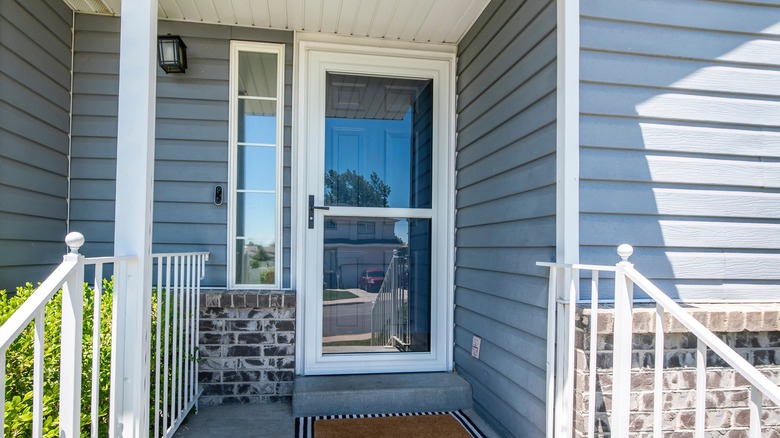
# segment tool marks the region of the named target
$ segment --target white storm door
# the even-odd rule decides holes
[[[316,374],[439,371],[451,369],[452,315],[452,190],[451,117],[452,105],[450,71],[452,60],[410,58],[395,51],[383,54],[356,48],[357,52],[301,42],[303,105],[301,194],[305,215],[299,271],[299,293],[303,298],[303,311],[297,320],[303,325],[303,373]]]

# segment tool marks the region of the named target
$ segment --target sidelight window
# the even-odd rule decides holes
[[[281,284],[281,263],[282,257],[281,234],[281,214],[283,106],[283,45],[232,42],[231,49],[230,118],[231,129],[230,142],[230,181],[231,195],[229,201],[229,286],[237,288],[279,288]]]

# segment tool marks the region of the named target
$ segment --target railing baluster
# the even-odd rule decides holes
[[[170,318],[171,282],[171,256],[165,257],[165,287],[162,294],[165,300],[164,329],[164,350],[163,363],[164,377],[163,379],[162,432],[166,433],[168,426],[168,411],[169,369],[170,328]]]
[[[195,342],[196,348],[194,354],[195,364],[195,369],[194,373],[195,385],[194,391],[195,397],[195,409],[197,414],[199,408],[198,404],[199,394],[199,348],[197,348],[199,344],[199,331],[200,309],[200,299],[201,281],[205,274],[205,255],[199,255],[199,270],[197,278],[196,307],[195,312],[196,318],[194,323],[195,331]]]
[[[556,351],[555,347],[556,335],[556,314],[557,302],[556,297],[558,273],[558,269],[550,265],[549,270],[548,297],[547,304],[547,347],[546,370],[546,438],[554,438],[556,430],[555,423],[555,413],[558,407],[558,401],[555,397],[555,382]]]
[[[573,414],[574,402],[574,383],[575,375],[574,364],[576,363],[575,356],[575,325],[576,302],[579,298],[579,271],[576,269],[572,269],[564,276],[566,283],[566,306],[565,319],[567,327],[566,334],[566,342],[567,364],[565,374],[565,391],[564,395],[565,403]]]
[[[177,334],[178,340],[177,356],[178,366],[178,371],[176,374],[177,396],[177,407],[176,412],[177,420],[184,408],[183,395],[183,386],[182,375],[184,368],[184,356],[183,352],[184,346],[184,313],[185,291],[187,278],[186,259],[182,256],[180,259],[180,280],[178,292],[179,296],[177,301],[178,305],[177,314],[179,330]]]
[[[749,438],[761,438],[762,434],[761,426],[762,416],[763,393],[751,384],[750,389],[750,400],[749,404],[750,410],[750,421]]]
[[[121,411],[120,413],[117,407],[121,406],[121,402],[118,398],[121,392],[118,386],[122,384],[121,378],[123,363],[119,360],[122,349],[118,346],[120,334],[119,326],[116,322],[118,317],[119,309],[120,297],[126,292],[124,280],[129,272],[128,262],[124,260],[114,265],[114,270],[115,274],[114,278],[112,304],[111,350],[110,380],[109,397],[110,402],[109,415],[109,436],[117,436],[120,430]]]
[[[195,393],[194,389],[195,385],[194,373],[195,369],[195,352],[197,348],[197,340],[195,337],[196,329],[195,324],[197,320],[195,310],[197,297],[197,286],[199,271],[197,257],[193,255],[192,258],[193,281],[190,296],[190,313],[189,317],[190,333],[190,345],[189,354],[190,370],[189,374],[190,378],[189,389],[190,400],[195,401]]]
[[[561,395],[555,409],[556,423],[555,429],[558,436],[571,436],[572,425],[570,420],[573,411],[574,383],[574,307],[578,296],[577,271],[573,269],[561,269],[558,275],[561,281],[557,283],[556,293],[557,301],[557,332],[556,341],[559,349],[563,354],[562,360],[556,361],[556,393]]]
[[[191,375],[194,365],[192,362],[192,351],[194,346],[192,340],[192,336],[194,333],[192,313],[194,306],[193,300],[195,272],[196,268],[193,256],[189,256],[188,264],[190,267],[190,281],[187,293],[188,297],[187,324],[187,343],[186,354],[187,370],[185,377],[186,399],[188,404],[192,400],[191,383]]]
[[[99,408],[100,374],[100,351],[101,315],[103,267],[102,262],[95,263],[93,297],[93,331],[92,354],[91,398],[90,414],[91,420],[91,438],[97,438],[99,434]]]
[[[180,417],[186,403],[187,389],[183,386],[187,383],[185,377],[187,373],[187,292],[190,275],[190,268],[187,262],[187,258],[185,255],[182,259],[182,274],[181,299],[180,305],[182,310],[179,313],[179,326],[181,342],[179,346],[179,408],[176,412]]]
[[[171,421],[173,422],[177,417],[179,402],[178,393],[179,389],[177,384],[178,364],[179,363],[177,355],[180,350],[180,339],[178,327],[180,310],[179,307],[179,283],[180,257],[173,257],[174,265],[174,282],[173,291],[174,295],[172,316],[173,320],[173,351],[172,364],[171,387]]]
[[[589,378],[588,388],[589,396],[588,411],[589,415],[588,428],[588,438],[595,438],[596,410],[596,393],[598,330],[598,311],[599,289],[599,272],[593,269],[591,284],[591,304],[590,329],[590,343]]]
[[[33,437],[41,437],[43,432],[43,402],[44,358],[44,349],[45,307],[37,314],[34,320],[34,328],[33,389],[32,428]]]
[[[633,282],[624,274],[624,268],[631,265],[627,260],[631,253],[629,249],[622,246],[617,251],[624,260],[616,265],[615,282],[615,303],[613,361],[612,432],[613,436],[625,437],[629,436],[630,395],[631,386],[631,365],[633,318],[632,312],[633,290]]]
[[[157,303],[156,312],[157,317],[155,335],[156,335],[155,350],[155,379],[154,410],[154,438],[160,437],[160,407],[161,359],[160,355],[161,349],[161,338],[162,304],[162,257],[153,256],[153,261],[157,262],[157,280],[154,286],[156,290],[156,299]]]
[[[184,326],[184,347],[183,351],[184,361],[184,372],[182,376],[184,382],[182,389],[184,401],[184,405],[190,402],[190,363],[189,359],[190,349],[190,296],[192,292],[192,256],[184,256],[184,265],[186,273],[186,284],[184,288],[184,312],[182,321]]]
[[[695,416],[696,420],[695,427],[695,438],[704,438],[705,434],[706,408],[706,363],[707,347],[705,343],[701,338],[697,338],[696,367],[696,410]]]
[[[186,385],[186,399],[188,404],[192,401],[191,386],[191,372],[194,367],[192,361],[192,352],[194,345],[192,341],[192,336],[194,332],[192,325],[193,320],[192,313],[194,306],[193,300],[194,288],[195,271],[194,256],[188,256],[188,263],[190,274],[189,284],[187,293],[188,297],[186,319],[187,317],[187,332],[186,336],[187,340],[187,346],[185,350],[187,357],[185,358],[187,365],[187,371],[185,375]]]
[[[654,398],[654,411],[653,424],[654,438],[660,438],[663,436],[662,431],[663,391],[664,352],[665,350],[664,345],[665,341],[664,336],[664,307],[657,303],[655,315],[655,341]]]
[[[567,383],[565,377],[568,373],[567,369],[573,365],[569,363],[567,331],[568,318],[566,297],[567,277],[565,269],[560,269],[557,275],[556,289],[555,293],[556,301],[556,340],[557,350],[560,354],[555,362],[556,366],[555,379],[555,393],[559,395],[556,401],[555,415],[556,423],[556,436],[565,437],[571,436],[571,423],[570,419],[572,406],[568,404],[570,397],[566,397],[567,387]]]

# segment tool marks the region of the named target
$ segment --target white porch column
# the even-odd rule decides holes
[[[557,0],[557,117],[556,150],[557,172],[556,184],[557,192],[556,225],[556,263],[579,263],[579,128],[580,106],[579,92],[580,46],[580,15],[579,0]]]
[[[556,4],[557,10],[557,52],[556,177],[556,263],[579,264],[579,128],[580,106],[579,94],[580,42],[580,0],[558,0]],[[558,367],[548,366],[546,378],[549,386],[554,379],[559,404],[555,405],[548,392],[546,427],[547,437],[568,437],[572,435],[572,419],[574,402],[573,379],[574,304],[579,294],[579,279],[577,270],[565,269],[564,278],[559,279],[566,290],[563,294],[572,304],[559,316],[564,322],[560,329],[567,331],[562,337],[570,342],[557,357]],[[556,368],[561,371],[553,375]],[[557,410],[553,411],[553,406],[558,406]]]
[[[115,362],[112,370],[115,374],[112,383],[114,411],[111,436],[132,437],[149,437],[150,320],[151,312],[151,257],[155,132],[157,0],[124,0],[121,7],[121,21],[118,111],[116,192],[114,251],[117,256],[137,256],[137,264],[128,265],[128,279],[118,292]]]

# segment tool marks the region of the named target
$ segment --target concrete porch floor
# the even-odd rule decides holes
[[[180,427],[175,436],[185,438],[211,438],[218,437],[241,438],[294,438],[294,419],[290,402],[278,404],[260,404],[205,406],[201,408],[197,415],[193,412],[188,416]],[[463,411],[471,418],[488,438],[501,438],[472,410]]]

